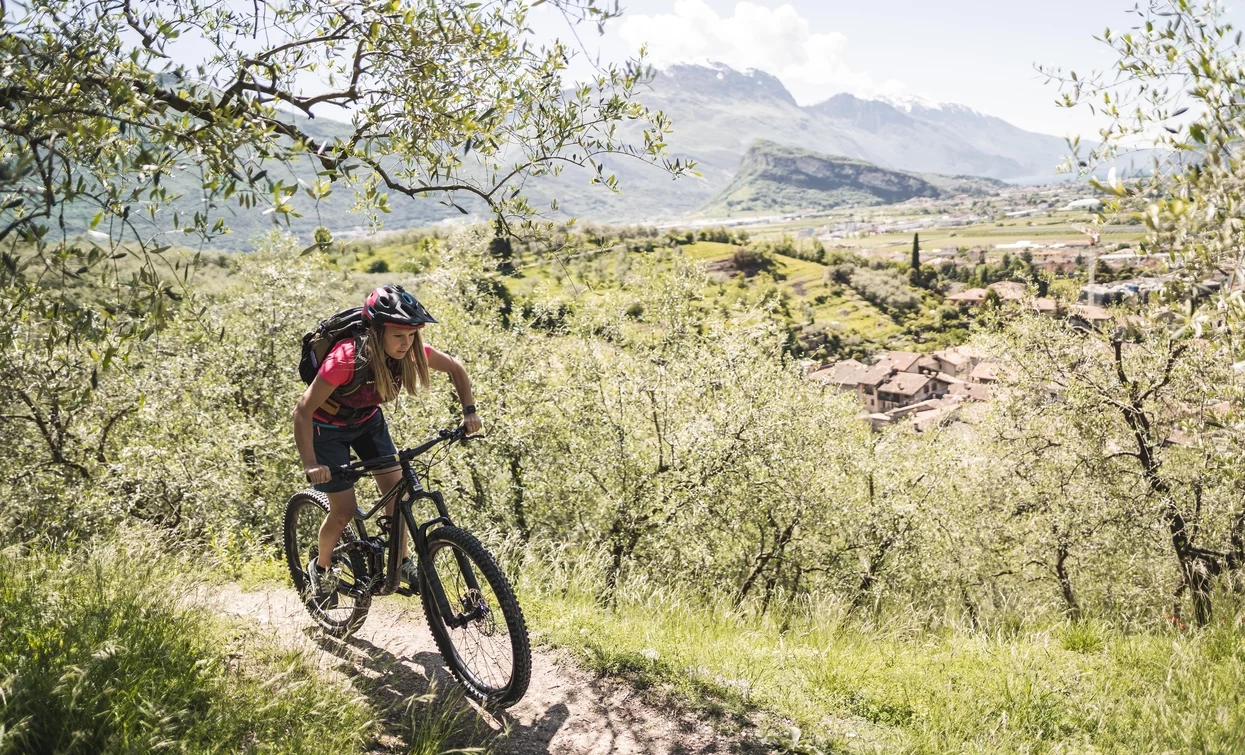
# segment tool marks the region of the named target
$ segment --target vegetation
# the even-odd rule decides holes
[[[0,561],[0,752],[147,753],[175,745],[184,752],[244,751],[263,753],[362,752],[375,733],[374,711],[338,685],[323,681],[308,659],[218,619],[213,605],[194,599],[196,583],[184,576],[199,570],[157,546],[155,537],[130,538],[116,544],[68,553],[44,549],[5,551]]]
[[[1088,150],[1074,139],[1070,168],[1091,171],[1103,161],[1135,152],[1139,146],[1153,145],[1153,171],[1126,180],[1112,171],[1106,180],[1093,182],[1111,198],[1097,218],[1102,224],[1123,218],[1146,224],[1145,248],[1171,251],[1184,263],[1170,289],[1175,298],[1188,297],[1207,277],[1221,270],[1238,270],[1245,263],[1241,211],[1234,200],[1241,188],[1242,163],[1236,136],[1245,122],[1245,83],[1237,63],[1242,51],[1241,33],[1224,19],[1221,5],[1193,0],[1152,0],[1133,10],[1142,26],[1124,33],[1107,29],[1100,38],[1115,58],[1109,71],[1068,72],[1052,67],[1044,73],[1061,84],[1061,106],[1090,108],[1106,117],[1099,144]],[[1235,322],[1243,311],[1239,293],[1222,297],[1220,306]]]
[[[726,638],[747,626],[787,648],[836,649],[874,640],[868,653],[896,653],[918,666],[946,657],[971,666],[983,647],[1044,654],[1053,637],[1090,635],[1102,628],[1102,647],[1157,654],[1177,621],[1235,635],[1237,478],[1230,464],[1241,440],[1205,408],[1240,399],[1227,348],[1196,345],[1189,332],[1147,331],[1116,352],[1108,335],[1082,335],[1058,320],[999,310],[979,345],[1024,368],[1003,377],[1013,389],[967,433],[868,432],[852,399],[809,382],[790,359],[785,332],[771,316],[778,293],[739,298],[729,310],[705,309],[704,292],[715,288],[701,264],[672,253],[623,253],[629,265],[612,283],[568,300],[533,292],[505,315],[506,300],[488,282],[500,275],[483,229],[454,235],[437,250],[438,268],[410,284],[440,320],[430,341],[472,364],[477,396],[486,404],[491,439],[436,472],[468,527],[488,533],[522,587],[544,603],[537,624],[570,647],[602,649],[602,668],[684,679],[676,686],[793,718],[814,738],[833,736],[817,724],[830,711],[880,722],[955,748],[1034,735],[1028,723],[999,733],[984,721],[1000,713],[988,695],[964,718],[953,708],[911,703],[947,683],[944,676],[875,676],[831,669],[840,693],[779,691],[787,672],[747,676],[722,660],[745,652]],[[5,541],[43,536],[72,542],[140,519],[228,562],[269,554],[272,523],[297,474],[286,419],[300,387],[289,369],[298,337],[314,316],[360,295],[377,279],[343,275],[328,255],[300,256],[295,241],[273,236],[257,254],[235,259],[204,311],[184,311],[131,355],[129,370],[106,372],[47,438],[36,422],[8,420],[5,466]],[[410,443],[453,417],[453,398],[443,384],[429,395],[387,409],[398,443]],[[1083,736],[1107,748],[1129,741],[1121,724],[1068,723],[1036,697],[1007,714],[1051,716],[1051,737]],[[51,355],[28,354],[20,366],[27,386],[49,384],[64,365],[89,365],[91,356],[70,340]],[[663,601],[681,595],[668,617],[633,636],[613,634],[639,601]],[[672,648],[687,638],[656,629],[714,621],[711,605],[735,605],[735,616],[680,654]],[[1208,696],[1226,695],[1235,673],[1233,652],[1205,658],[1216,669]],[[921,618],[889,647],[876,634],[899,613]],[[833,634],[802,634],[827,619],[812,606],[837,606]],[[637,636],[677,664],[648,668]],[[1198,534],[1180,542],[1170,537],[1173,510]],[[1182,698],[1163,697],[1144,677],[1157,705],[1189,710]],[[1155,719],[1156,741],[1176,741],[1173,723]],[[574,572],[575,592],[555,597],[565,569]],[[715,680],[747,680],[746,700]],[[896,269],[860,268],[868,273],[903,280]],[[1082,674],[1077,654],[1069,653],[1065,672]],[[1003,664],[986,685],[1019,671]],[[1125,675],[1122,662],[1095,669]]]
[[[1235,136],[1243,119],[1228,28],[1179,0],[1145,35],[1117,40],[1125,86],[1181,73],[1205,107],[1173,135],[1205,146],[1205,164],[1177,171],[1173,184],[1106,182],[1121,211],[1146,205],[1148,244],[1169,244],[1184,265],[1167,300],[1091,328],[991,299],[971,331],[974,347],[1001,364],[993,403],[964,412],[955,430],[868,429],[853,398],[806,379],[804,355],[862,354],[875,344],[955,341],[970,334],[968,316],[943,301],[952,284],[1056,283],[1022,253],[993,262],[967,248],[938,266],[922,262],[918,238],[907,260],[867,259],[808,239],[750,239],[732,231],[552,226],[541,240],[504,235],[512,220],[537,222],[535,208],[499,187],[559,160],[621,150],[663,163],[665,119],[629,100],[641,69],[614,71],[564,96],[561,51],[522,47],[523,6],[456,3],[219,8],[194,19],[214,45],[202,77],[168,64],[162,49],[193,22],[182,5],[70,4],[55,0],[3,15],[8,115],[1,126],[0,432],[0,751],[359,750],[371,746],[381,712],[317,679],[308,665],[213,618],[184,574],[270,559],[278,510],[299,479],[288,416],[301,387],[292,369],[300,336],[314,321],[385,280],[404,282],[439,318],[428,339],[468,363],[490,437],[432,473],[465,524],[488,536],[530,604],[535,627],[594,666],[738,726],[754,712],[771,727],[770,744],[789,751],[1226,750],[1242,740],[1245,533],[1239,292],[1204,307],[1193,284],[1214,267],[1239,268]],[[323,173],[308,189],[314,207],[338,181],[357,188],[364,210],[383,211],[389,192],[475,194],[501,216],[492,226],[389,237],[347,248],[321,233],[312,245],[273,231],[249,255],[225,258],[185,252],[145,235],[137,217],[174,218],[198,241],[223,231],[208,215],[181,213],[174,173],[208,200],[270,203],[274,216],[294,216],[296,191],[274,168],[302,156]],[[457,402],[445,384],[385,411],[402,446],[456,420]],[[416,705],[402,715],[408,747],[433,753],[456,724],[455,713]],[[324,105],[351,105],[364,116],[339,138],[277,113],[279,102],[309,114]],[[308,97],[292,83],[313,61],[347,77],[346,88]],[[263,25],[286,35],[248,54],[234,55],[234,42]],[[645,146],[627,150],[614,125],[633,118],[645,126]],[[74,237],[69,219],[86,204],[103,236]],[[1138,133],[1149,133],[1165,100],[1145,89]],[[563,11],[602,21],[610,15],[590,1],[559,3]],[[1070,101],[1111,85],[1077,79]],[[437,125],[428,143],[405,108]]]
[[[1236,750],[1245,726],[1238,691],[1245,678],[1244,636],[1237,613],[1200,632],[1185,631],[1176,621],[1151,631],[1134,631],[1106,618],[1065,621],[1037,618],[1022,601],[977,625],[914,606],[895,605],[863,615],[853,604],[825,596],[795,602],[788,608],[762,613],[757,603],[734,606],[729,599],[702,601],[677,591],[632,583],[614,611],[603,612],[593,598],[596,587],[577,570],[560,568],[533,585],[523,599],[548,638],[600,673],[624,678],[654,698],[702,712],[728,730],[770,711],[768,743],[779,752],[838,753],[1057,752],[1061,750],[1115,752],[1227,752]]]

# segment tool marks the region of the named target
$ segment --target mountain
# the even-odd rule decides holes
[[[569,167],[561,176],[529,179],[523,187],[535,207],[547,210],[556,198],[562,213],[603,221],[629,222],[677,217],[701,207],[730,184],[751,144],[760,139],[870,163],[877,168],[918,173],[979,176],[1015,180],[1055,179],[1054,169],[1066,149],[1061,138],[1029,132],[963,106],[908,100],[866,100],[844,93],[812,106],[801,107],[777,78],[759,70],[740,72],[721,64],[672,66],[659,71],[637,100],[667,113],[675,130],[667,141],[674,156],[695,160],[703,177],[672,181],[667,173],[633,158],[605,156],[605,170],[619,178],[620,193],[588,186],[589,172]],[[290,228],[306,239],[319,223],[338,234],[358,230],[367,220],[349,212],[352,191],[341,185],[318,209],[302,196],[295,198],[304,218],[292,220]],[[442,203],[443,197],[411,198],[390,193],[391,214],[381,217],[387,229],[401,229],[464,216]],[[216,243],[218,247],[247,248],[253,234],[273,227],[275,215],[263,215],[263,208],[239,210],[233,202],[223,202],[213,211],[224,216],[234,233]],[[302,127],[319,136],[338,136],[349,128],[343,123],[290,115]],[[203,208],[190,176],[176,187],[187,193],[180,209],[192,213]],[[457,201],[477,220],[489,217],[483,203],[461,195]],[[305,160],[296,165],[290,178],[314,182],[314,167]],[[83,209],[70,225],[85,229],[90,213]],[[170,214],[156,219],[149,230],[172,227]],[[633,128],[628,137],[639,143],[639,134]]]
[[[822,154],[765,140],[756,140],[744,155],[732,181],[699,210],[701,214],[718,215],[745,212],[777,212],[807,209],[826,210],[845,205],[875,205],[896,203],[919,197],[936,198],[997,188],[1004,184],[998,180],[954,176],[922,175],[888,169],[857,159]]]
[[[663,173],[631,161],[616,160],[608,167],[618,169],[622,196],[607,196],[559,182],[548,188],[569,190],[562,204],[569,213],[628,220],[676,216],[704,204],[732,180],[746,151],[759,138],[799,148],[861,160],[882,168],[919,173],[978,176],[1019,181],[1057,180],[1055,169],[1067,151],[1063,138],[1030,132],[961,105],[929,103],[915,98],[869,100],[842,93],[815,105],[801,107],[776,77],[756,69],[742,72],[723,65],[673,65],[659,71],[639,99],[648,106],[665,111],[675,127],[667,141],[674,155],[694,159],[703,178],[672,183]]]

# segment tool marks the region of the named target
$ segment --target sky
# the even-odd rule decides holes
[[[584,76],[591,71],[585,58],[599,56],[600,61],[623,61],[647,43],[650,63],[659,66],[675,62],[716,60],[738,69],[757,68],[778,76],[801,105],[814,104],[842,91],[862,96],[916,96],[930,101],[960,103],[1028,130],[1060,136],[1094,136],[1103,122],[1082,108],[1070,109],[1055,106],[1058,88],[1035,70],[1035,62],[1081,72],[1110,69],[1112,50],[1094,38],[1108,27],[1117,32],[1135,26],[1134,0],[1044,0],[1038,4],[1008,0],[716,0],[621,0],[624,12],[598,36],[595,28],[583,24],[576,30],[586,56],[570,72]],[[574,41],[565,21],[545,5],[532,10],[531,25],[538,38]],[[1245,14],[1232,6],[1225,15],[1241,28]]]

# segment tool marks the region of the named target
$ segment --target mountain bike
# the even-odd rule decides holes
[[[474,535],[453,524],[441,492],[424,488],[414,468],[414,459],[437,448],[426,469],[444,459],[453,443],[474,439],[461,428],[441,431],[427,442],[386,457],[358,461],[331,469],[333,475],[355,481],[373,471],[401,466],[402,479],[366,511],[360,506],[332,552],[331,561],[340,567],[342,576],[336,591],[317,601],[305,570],[307,562],[318,557],[318,531],[329,510],[327,496],[312,489],[299,491],[287,502],[283,525],[284,548],[293,583],[313,620],[328,634],[342,638],[361,628],[375,596],[395,594],[411,596],[412,592],[401,583],[400,560],[404,532],[412,533],[412,556],[417,559],[418,575],[416,590],[421,599],[428,626],[448,668],[473,699],[490,706],[507,707],[519,701],[527,690],[531,669],[530,645],[524,617],[508,580],[492,556]],[[430,501],[438,515],[417,525],[412,505],[422,501]],[[365,523],[379,513],[376,532],[369,535]],[[396,502],[393,516],[383,514],[390,502]]]

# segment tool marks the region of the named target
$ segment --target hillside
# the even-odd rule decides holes
[[[743,157],[738,171],[728,185],[699,210],[700,214],[723,215],[744,212],[780,212],[809,209],[826,210],[846,205],[870,205],[892,204],[919,197],[939,198],[959,193],[971,193],[1002,182],[984,179],[916,174],[884,168],[861,160],[834,155],[826,155],[766,140],[756,140]]]

